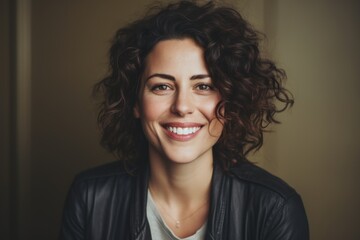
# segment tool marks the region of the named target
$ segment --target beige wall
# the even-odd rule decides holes
[[[308,214],[311,227],[312,239],[360,239],[360,189],[358,185],[360,181],[360,151],[357,138],[360,134],[360,70],[359,66],[360,60],[360,1],[282,1],[266,1],[266,19],[265,27],[271,41],[273,57],[287,70],[289,87],[294,93],[296,102],[293,109],[281,118],[283,124],[276,128],[276,133],[268,137],[264,153],[265,157],[264,166],[285,179],[297,189],[303,197]]]
[[[357,185],[360,179],[356,172],[359,168],[360,153],[355,138],[359,133],[359,86],[360,69],[357,65],[360,59],[359,42],[359,3],[355,1],[316,1],[232,0],[234,4],[259,28],[267,34],[269,38],[266,49],[288,73],[288,86],[295,96],[296,103],[293,109],[280,117],[284,124],[273,128],[277,132],[266,136],[265,148],[254,157],[264,167],[283,178],[298,190],[303,197],[309,217],[312,239],[318,240],[347,239],[360,239],[359,205],[360,199]],[[30,152],[28,157],[13,159],[19,168],[26,168],[18,178],[17,188],[19,196],[18,209],[22,209],[17,216],[18,220],[16,227],[19,237],[14,239],[55,239],[59,228],[62,205],[69,185],[74,175],[83,169],[109,161],[114,158],[99,147],[96,129],[94,107],[90,96],[91,86],[106,73],[106,55],[111,37],[119,26],[141,15],[143,7],[152,2],[147,0],[119,1],[53,1],[39,0],[31,3],[31,44],[30,109]],[[2,175],[1,193],[8,197],[9,175],[10,161],[8,135],[1,134],[1,139]],[[1,100],[10,101],[8,85],[9,70],[1,73]],[[11,57],[2,44],[1,50],[5,49],[1,59],[1,64]],[[1,118],[1,130],[7,134],[7,118]],[[7,33],[7,25],[1,21],[1,34]],[[9,106],[1,102],[1,111],[9,112]],[[2,216],[1,221],[6,223],[6,217]],[[3,0],[1,7],[8,2]]]

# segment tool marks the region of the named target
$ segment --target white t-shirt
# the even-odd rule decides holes
[[[206,227],[206,223],[199,229],[197,231],[194,235],[184,238],[180,238],[176,236],[173,232],[166,224],[161,217],[152,198],[150,191],[148,191],[147,206],[147,218],[150,226],[151,234],[153,240],[203,240],[205,239]]]

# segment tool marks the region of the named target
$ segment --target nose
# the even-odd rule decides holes
[[[174,96],[174,100],[171,109],[172,113],[182,117],[188,114],[190,114],[194,112],[194,102],[192,98],[191,93],[189,93],[185,91],[178,91],[176,95]]]

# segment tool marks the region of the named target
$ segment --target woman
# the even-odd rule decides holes
[[[102,144],[110,151],[116,153],[120,161],[84,172],[76,178],[70,190],[64,211],[61,239],[242,239],[246,240],[269,239],[308,239],[308,224],[300,196],[287,184],[246,160],[246,153],[261,148],[264,128],[271,123],[277,123],[273,114],[282,111],[293,104],[292,96],[281,86],[285,73],[276,67],[273,62],[260,56],[258,47],[259,35],[234,9],[218,6],[212,2],[203,5],[188,1],[181,1],[162,8],[154,8],[143,18],[118,31],[110,51],[110,74],[96,85],[95,92],[102,94],[104,98],[98,120],[102,131]],[[284,109],[276,109],[276,101],[284,104]]]

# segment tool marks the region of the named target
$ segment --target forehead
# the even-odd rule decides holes
[[[189,38],[184,39],[177,39],[165,40],[161,41],[155,45],[151,52],[147,55],[145,62],[145,74],[149,71],[153,72],[154,71],[171,71],[175,72],[180,71],[191,71],[207,73],[207,70],[204,58],[204,51],[202,47],[198,45],[195,41]]]

